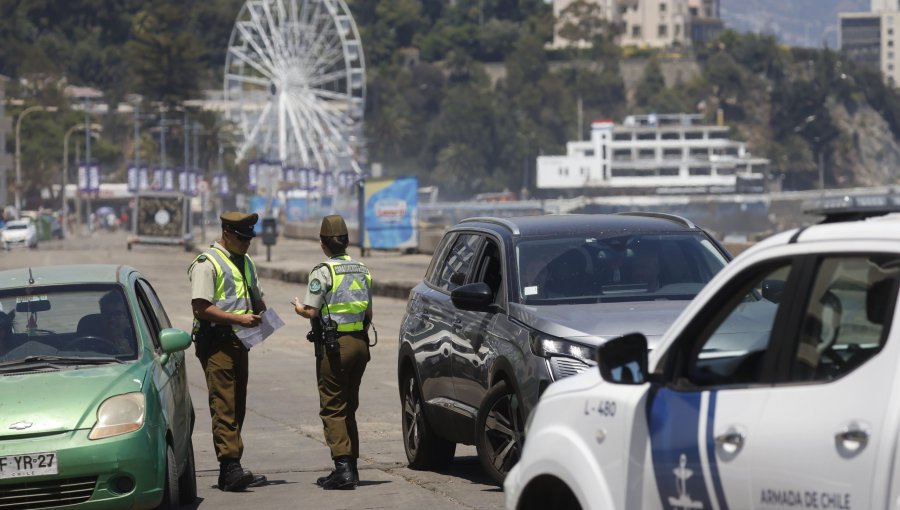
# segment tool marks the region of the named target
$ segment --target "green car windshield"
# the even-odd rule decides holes
[[[690,300],[727,263],[727,259],[708,238],[701,234],[689,233],[650,233],[622,235],[574,236],[562,234],[558,236],[526,239],[517,243],[518,291],[520,302],[533,305],[636,301],[665,299],[674,300]]]
[[[0,366],[33,359],[55,359],[58,363],[78,364],[80,360],[89,363],[93,360],[106,359],[117,361],[135,359],[138,353],[132,317],[124,293],[119,285],[71,285],[55,287],[5,289],[0,292]]]

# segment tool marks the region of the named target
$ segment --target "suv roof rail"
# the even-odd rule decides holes
[[[460,220],[460,223],[481,222],[497,224],[509,229],[514,235],[520,234],[518,227],[515,223],[504,218],[479,216],[477,217],[471,217]]]
[[[804,214],[825,216],[820,224],[862,220],[867,218],[881,216],[894,212],[900,212],[900,196],[888,194],[879,194],[875,195],[848,195],[818,198],[803,203],[802,209]]]
[[[622,215],[650,217],[668,220],[682,225],[688,228],[698,228],[691,221],[683,217],[677,215],[665,213],[641,211],[631,211],[627,212],[621,212],[616,214]]]

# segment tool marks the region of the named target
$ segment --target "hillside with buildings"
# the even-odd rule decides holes
[[[870,0],[720,0],[720,15],[726,27],[745,32],[764,33],[774,35],[783,44],[801,47],[823,47],[836,48],[838,43],[838,13],[866,11],[870,10]]]

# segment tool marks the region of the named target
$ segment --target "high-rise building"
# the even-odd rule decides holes
[[[855,62],[880,70],[888,83],[900,84],[900,61],[898,61],[897,43],[900,32],[900,10],[894,4],[899,0],[872,0],[873,12],[839,13],[839,46],[842,52]]]
[[[582,0],[593,8],[590,13],[620,29],[619,42],[623,46],[656,47],[690,46],[707,40],[715,36],[722,28],[722,23],[719,17],[719,0]],[[554,0],[553,7],[556,23],[552,48],[562,48],[574,46],[588,46],[590,41],[572,41],[562,36],[560,32],[567,23],[574,22],[571,6],[579,0]]]
[[[900,10],[900,0],[871,0],[871,12],[892,11],[896,11]]]

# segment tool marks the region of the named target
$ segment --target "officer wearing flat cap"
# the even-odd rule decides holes
[[[310,320],[313,327],[308,338],[316,343],[316,371],[320,402],[320,417],[323,423],[325,439],[330,449],[335,468],[329,475],[319,478],[317,484],[327,490],[356,488],[359,482],[357,463],[359,455],[359,440],[356,413],[359,403],[359,388],[369,357],[368,330],[372,320],[372,281],[368,268],[361,262],[350,258],[346,253],[349,244],[348,231],[343,218],[339,215],[330,215],[323,219],[320,230],[320,243],[327,260],[317,265],[310,274],[305,299],[301,302],[294,297],[295,312]]]
[[[236,212],[226,212],[220,216],[222,227],[221,237],[207,251],[196,257],[189,269],[191,285],[191,304],[194,318],[193,335],[196,353],[203,368],[208,389],[214,447],[220,466],[218,488],[224,491],[240,491],[246,488],[266,484],[266,477],[244,470],[240,463],[243,451],[242,430],[246,409],[248,374],[248,350],[236,336],[235,327],[256,327],[261,321],[260,314],[266,309],[254,262],[246,253],[255,234],[254,228],[259,215]]]

